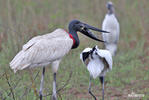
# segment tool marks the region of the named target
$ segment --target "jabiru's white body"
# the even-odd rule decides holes
[[[15,73],[18,70],[22,70],[26,68],[29,68],[42,66],[42,67],[52,63],[53,71],[56,72],[58,68],[61,58],[69,52],[73,44],[73,40],[71,39],[69,35],[65,30],[61,29],[57,29],[51,33],[44,35],[38,36],[33,38],[29,41],[23,46],[21,51],[16,55],[12,61],[11,60],[10,66],[14,71]]]
[[[102,84],[103,92],[102,91],[103,95],[103,100],[104,100],[104,78],[106,74],[106,72],[109,72],[107,71],[112,70],[112,56],[110,52],[111,51],[99,49],[98,48],[96,45],[94,48],[88,48],[84,49],[82,53],[80,54],[80,58],[82,61],[86,66],[90,74],[89,89],[88,88],[89,93],[93,96],[95,100],[97,100],[96,98],[91,91],[91,80],[92,78],[96,79],[95,78],[99,77],[100,80]]]
[[[108,2],[107,6],[108,10],[108,12],[105,17],[103,21],[102,28],[102,29],[110,32],[110,34],[106,34],[104,33],[102,34],[103,40],[105,41],[104,45],[105,43],[105,48],[111,52],[113,56],[116,54],[118,41],[119,40],[120,28],[119,23],[114,13],[114,8],[112,4],[112,2]]]

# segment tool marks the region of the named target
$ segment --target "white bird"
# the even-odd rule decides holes
[[[72,20],[69,24],[69,33],[62,29],[57,29],[54,31],[50,33],[44,35],[38,36],[35,37],[30,40],[23,46],[21,51],[16,55],[10,63],[10,67],[14,70],[14,72],[28,68],[43,67],[42,77],[41,79],[39,95],[40,96],[40,100],[42,100],[42,95],[45,70],[45,66],[49,65],[47,64],[52,64],[52,69],[54,77],[53,84],[53,89],[52,100],[57,100],[56,91],[56,74],[61,60],[70,50],[78,47],[79,45],[79,39],[77,33],[78,31],[84,34],[93,39],[98,41],[103,42],[103,41],[98,39],[89,29],[96,31],[103,32],[107,32],[81,22],[77,20]]]
[[[109,34],[104,34],[103,32],[102,37],[105,42],[104,44],[106,49],[110,51],[112,54],[112,56],[115,56],[117,49],[118,39],[119,41],[120,28],[119,23],[116,17],[114,11],[115,13],[114,8],[112,2],[108,2],[107,5],[108,12],[105,17],[102,25],[102,29],[107,31],[111,33]]]
[[[104,50],[100,49],[96,46],[92,48],[85,48],[80,55],[80,58],[85,65],[86,65],[87,69],[88,70],[90,74],[90,78],[88,92],[93,96],[95,100],[97,100],[96,98],[91,91],[91,79],[94,78],[94,79],[98,77],[99,77],[100,80],[102,85],[102,96],[103,100],[104,100],[104,78],[106,74],[106,72],[109,72],[107,71],[112,70],[112,57],[111,53],[107,50]]]

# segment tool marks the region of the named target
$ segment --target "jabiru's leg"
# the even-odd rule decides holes
[[[54,73],[53,82],[53,89],[52,100],[57,100],[56,91],[56,73]]]
[[[97,100],[95,96],[91,91],[91,78],[92,80],[91,75],[89,81],[89,86],[88,91],[91,96],[93,96],[94,99]]]
[[[42,94],[43,96],[42,92],[43,92],[44,80],[45,68],[46,67],[43,67],[42,76],[40,86],[39,97],[40,95],[40,100],[42,100]]]
[[[102,85],[102,100],[104,100],[104,76],[103,76],[99,77],[99,78]]]
[[[56,75],[59,65],[59,64],[61,60],[57,60],[53,62],[52,63],[53,78],[53,87],[52,100],[57,100],[56,86]]]

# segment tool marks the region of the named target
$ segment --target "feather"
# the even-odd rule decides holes
[[[109,66],[110,70],[112,70],[112,57],[111,53],[107,50],[100,50],[102,49],[99,50],[98,48],[97,53],[100,57],[105,58],[105,60]]]
[[[68,53],[71,48],[73,44],[73,40],[71,39],[70,38],[67,32],[66,32],[62,29],[58,29],[53,32],[42,36],[38,36],[33,38],[23,46],[21,51],[16,55],[10,63],[10,67],[16,72],[17,70],[21,70],[30,67],[30,68],[32,67],[45,66],[56,60],[58,60],[62,58],[62,57]]]

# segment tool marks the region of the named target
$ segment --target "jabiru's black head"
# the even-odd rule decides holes
[[[91,38],[97,41],[103,42],[105,42],[99,39],[98,38],[97,36],[93,34],[90,30],[92,30],[100,32],[108,33],[110,32],[104,31],[102,30],[89,25],[77,20],[72,20],[69,24],[68,28],[69,30],[69,35],[70,33],[73,37],[75,41],[75,43],[72,48],[77,48],[79,45],[79,39],[77,33],[78,31]]]
[[[110,0],[109,2],[107,2],[106,6],[108,10],[108,14],[113,14],[114,13],[114,9],[113,4]]]

